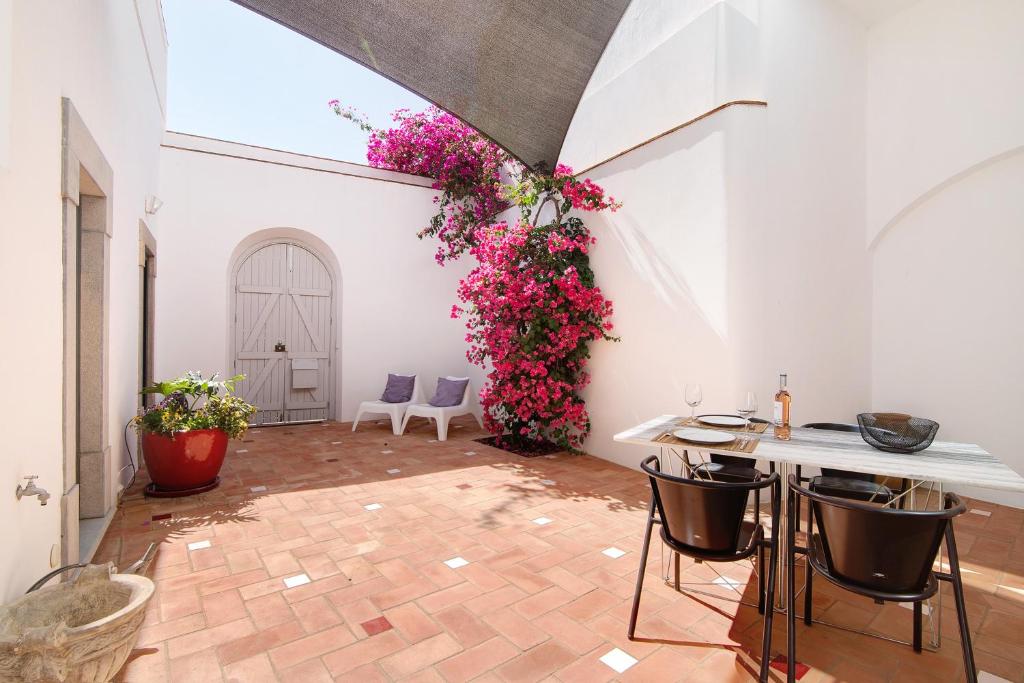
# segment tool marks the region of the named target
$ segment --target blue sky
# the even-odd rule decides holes
[[[366,134],[347,121],[338,118],[326,105],[334,97],[366,113],[376,127],[389,124],[388,114],[397,108],[423,109],[428,103],[401,87],[338,54],[227,0],[162,0],[169,42],[167,129],[303,153],[365,163]]]

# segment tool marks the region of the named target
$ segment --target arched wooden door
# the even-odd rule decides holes
[[[259,408],[251,423],[261,425],[325,420],[331,415],[332,391],[334,285],[331,272],[319,257],[306,247],[294,241],[275,241],[259,246],[244,256],[234,271],[234,323],[233,346],[235,373],[245,373],[247,379],[238,385],[238,394]]]

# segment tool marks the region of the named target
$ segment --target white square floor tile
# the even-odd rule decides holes
[[[546,525],[552,522],[552,520],[546,517],[541,516],[532,520],[533,523],[539,525]]]
[[[310,583],[310,578],[305,573],[284,578],[284,583],[287,588],[291,588]]]
[[[382,504],[377,503],[373,503],[364,506],[364,509],[368,511],[378,510],[382,508]]]
[[[925,616],[930,616],[931,612],[931,607],[925,602],[922,606],[922,614]],[[913,602],[903,602],[901,603],[897,603],[900,607],[909,610],[913,610]]]
[[[342,441],[335,441],[331,442],[331,445],[339,445],[343,443]]]
[[[248,451],[248,449],[238,449],[234,452],[239,453],[247,453]]]
[[[717,577],[711,582],[726,588],[736,588],[740,587],[744,584],[739,581],[726,577]]]
[[[540,483],[545,486],[551,486],[555,485],[556,481],[548,479],[544,479],[540,481]]]
[[[970,513],[986,517],[990,517],[992,513],[986,510],[972,508],[967,511]]]
[[[625,551],[622,550],[616,547],[610,547],[602,551],[602,555],[603,554],[613,559],[617,559],[625,555]]]
[[[188,550],[192,551],[211,547],[211,543],[208,539],[203,541],[194,542],[188,544]]]
[[[465,455],[469,456],[473,456],[477,454],[476,453],[475,451],[467,451],[466,450]]]
[[[445,561],[444,564],[452,569],[456,569],[465,566],[469,564],[469,562],[460,556],[458,556]]]
[[[262,485],[258,486],[250,487],[250,491],[254,493],[265,492],[268,490],[266,486]]]
[[[395,451],[391,450],[382,450],[381,453],[384,454],[391,454]]]
[[[978,671],[978,679],[979,683],[1010,683],[1009,680],[984,671]]]
[[[439,441],[436,439],[430,439],[429,438],[428,443],[436,443]]]
[[[614,648],[600,658],[600,661],[618,673],[623,673],[639,661],[627,653],[618,648]]]
[[[386,470],[387,473],[393,475],[401,472],[401,470],[397,468],[394,468]]]

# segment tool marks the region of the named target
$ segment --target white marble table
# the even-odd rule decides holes
[[[1024,493],[1024,478],[985,450],[974,444],[935,441],[926,449],[914,454],[887,453],[872,448],[856,433],[794,428],[789,442],[774,439],[770,425],[764,435],[744,434],[747,438],[760,438],[752,454],[741,454],[705,445],[691,445],[688,450],[753,458],[787,464],[849,470],[895,478],[973,486]],[[673,426],[680,416],[663,415],[614,435],[614,441],[662,449],[667,445],[654,440]],[[676,444],[675,449],[687,448]]]
[[[792,428],[790,441],[775,440],[770,425],[764,434],[742,433],[742,438],[758,438],[759,442],[752,453],[739,453],[706,445],[666,444],[655,440],[673,427],[678,428],[679,415],[662,415],[617,434],[612,438],[618,442],[658,449],[664,467],[671,471],[671,464],[664,461],[666,451],[674,453],[687,463],[686,451],[705,454],[718,453],[731,456],[748,457],[776,463],[784,483],[796,465],[829,468],[869,473],[886,477],[910,480],[910,487],[902,495],[910,494],[926,481],[938,485],[939,495],[935,503],[941,505],[943,484],[965,485],[1016,492],[1024,492],[1024,478],[985,450],[974,444],[935,441],[925,450],[912,454],[889,453],[877,450],[867,444],[858,433]],[[931,645],[937,648],[941,642],[941,591],[936,597],[938,618],[931,622]],[[785,538],[780,536],[779,573],[780,585],[785,585],[784,572]],[[781,608],[785,599],[784,591],[779,590],[777,606]],[[816,618],[817,623],[846,628]],[[886,637],[853,629],[846,629],[879,637]],[[925,507],[932,498],[930,485]],[[785,529],[785,504],[781,515]],[[941,548],[938,560],[942,562]]]

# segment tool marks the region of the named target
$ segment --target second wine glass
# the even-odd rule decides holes
[[[740,401],[737,411],[746,421],[745,429],[749,432],[751,425],[750,418],[757,412],[758,408],[757,399],[754,392],[746,392]]]
[[[700,384],[687,384],[685,387],[685,401],[691,408],[691,421],[695,420],[695,410],[702,402],[702,389]]]

